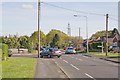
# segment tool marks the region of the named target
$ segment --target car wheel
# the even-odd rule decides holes
[[[57,57],[60,58],[60,56]]]
[[[49,55],[47,56],[50,58],[53,56]]]

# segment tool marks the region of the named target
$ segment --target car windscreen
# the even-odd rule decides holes
[[[73,50],[73,48],[68,48],[68,50]]]

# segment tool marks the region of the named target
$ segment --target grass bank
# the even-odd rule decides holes
[[[106,53],[96,52],[90,52],[87,54],[92,54],[98,56],[106,56]],[[108,52],[107,56],[110,57],[120,57],[120,53],[112,53]]]
[[[2,61],[2,74],[3,72],[2,77],[3,78],[34,78],[35,68],[37,59],[33,58],[10,58],[6,61]]]

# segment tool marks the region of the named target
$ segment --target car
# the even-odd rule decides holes
[[[110,46],[109,48],[109,52],[112,52],[117,53],[115,52],[120,53],[120,48],[117,46]]]
[[[8,49],[8,57],[11,57],[12,55],[12,50],[10,49]]]
[[[63,53],[62,51],[58,49],[54,49],[54,51],[53,55],[56,56],[60,57]]]
[[[76,52],[74,48],[72,47],[68,47],[65,52],[65,54],[75,54]]]
[[[112,52],[116,53],[120,53],[120,48],[118,46],[114,46],[112,49]]]
[[[40,54],[41,59],[42,58],[45,56],[52,58],[50,57],[57,56],[59,58],[62,54],[62,52],[60,50],[52,48],[46,48],[43,50],[42,51]]]

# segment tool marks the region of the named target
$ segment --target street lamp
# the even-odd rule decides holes
[[[86,32],[87,44],[87,54],[89,52],[88,45],[88,17],[87,16],[75,15],[73,16],[76,17],[84,17],[86,20]]]

